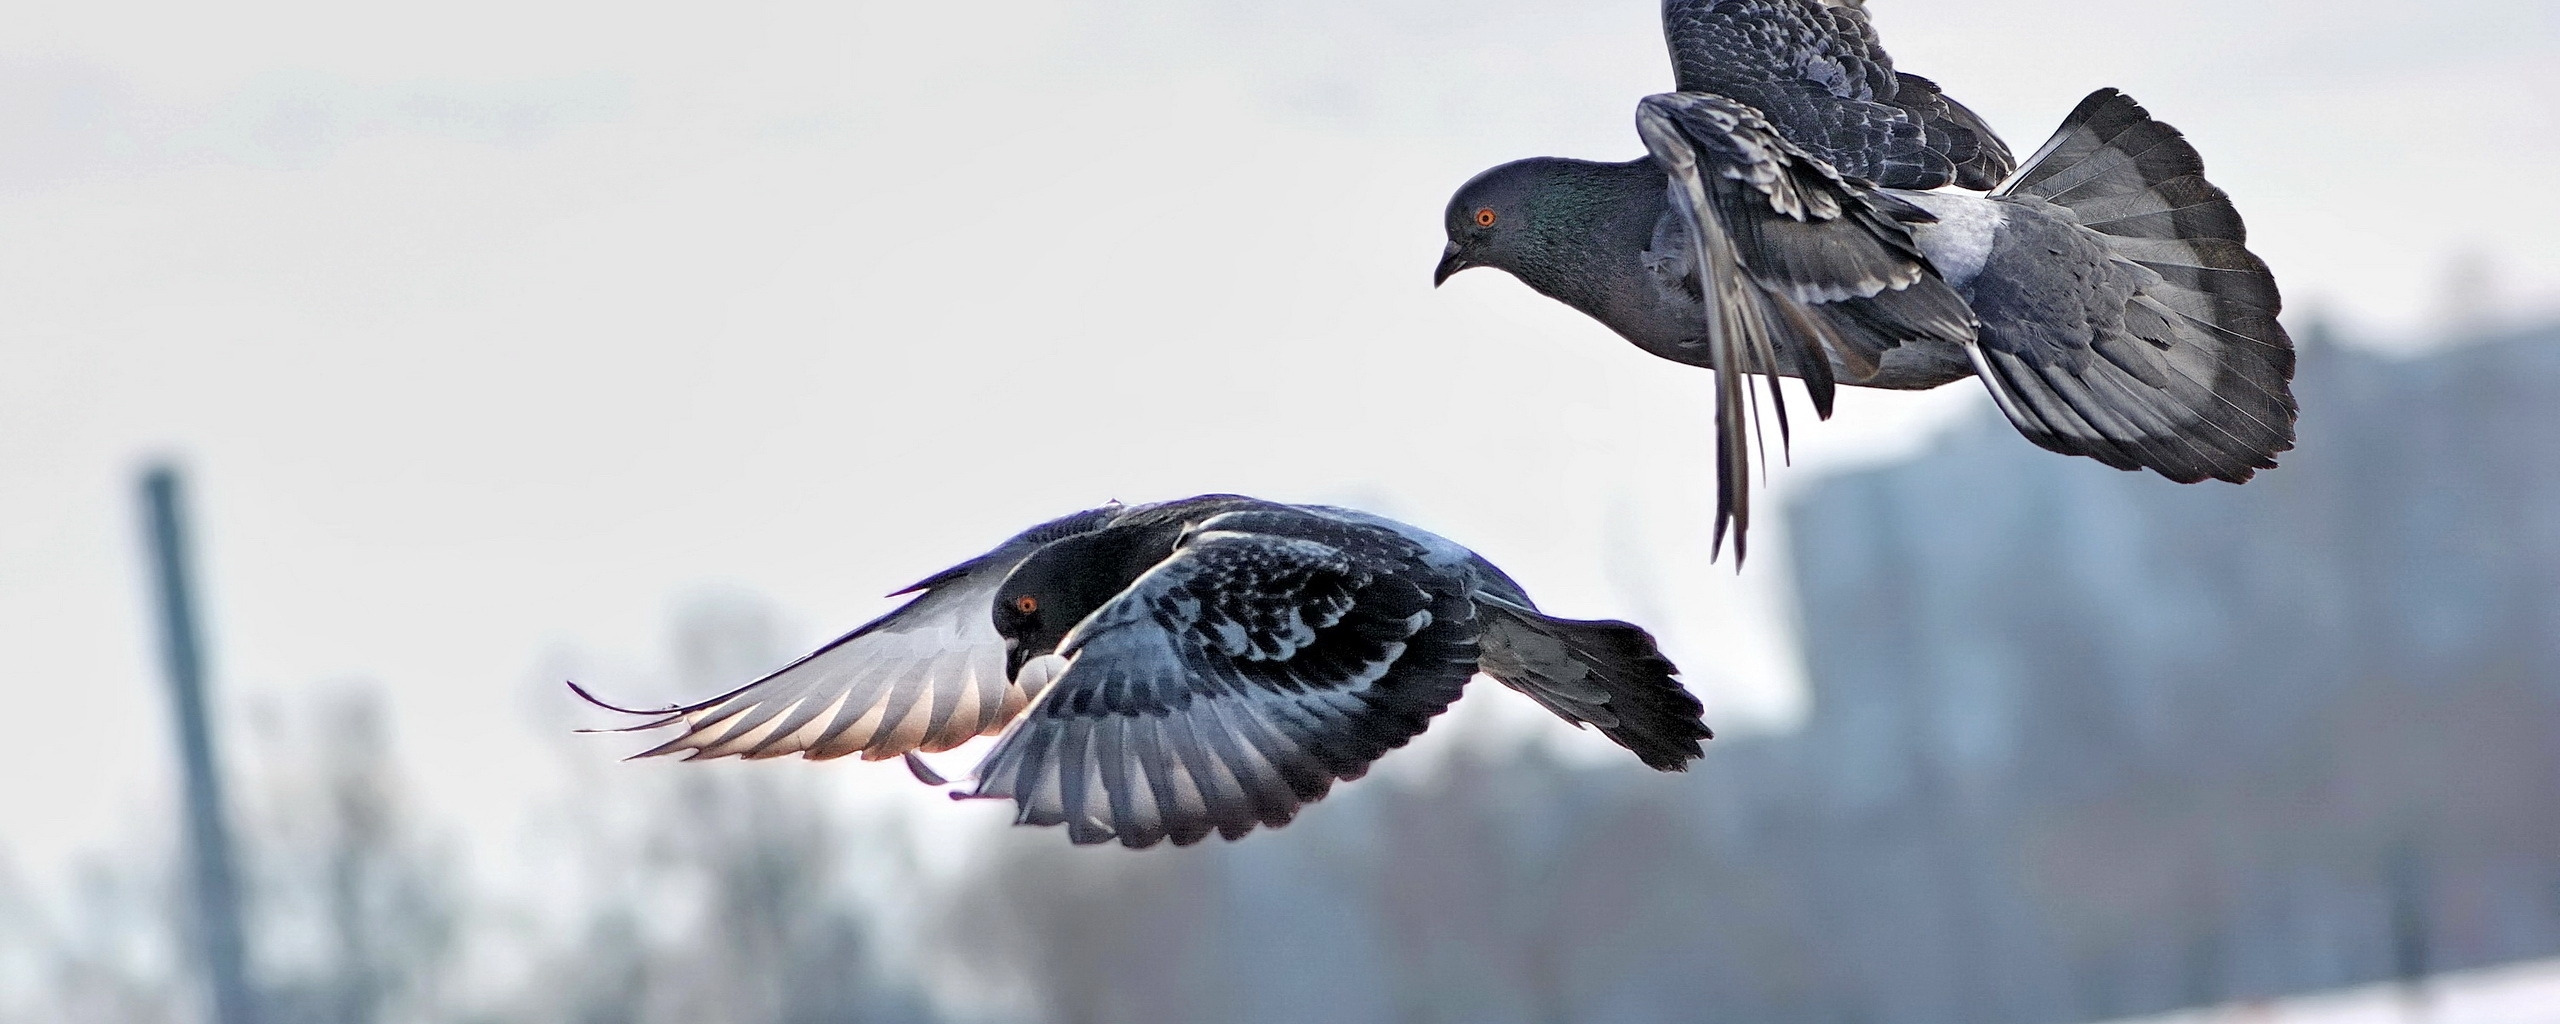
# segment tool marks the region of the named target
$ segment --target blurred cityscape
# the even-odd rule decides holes
[[[2303,332],[2301,449],[2248,487],[2181,487],[2038,451],[1986,415],[1912,460],[1825,480],[1794,504],[1787,527],[1813,710],[1792,733],[1723,738],[1687,776],[1561,760],[1539,744],[1463,743],[1438,768],[1347,785],[1289,829],[1186,851],[1071,850],[1054,830],[969,835],[978,856],[956,865],[920,859],[909,817],[864,813],[776,764],[623,772],[602,750],[563,738],[560,755],[584,784],[526,858],[551,885],[543,907],[484,891],[441,824],[403,796],[375,691],[351,682],[308,706],[253,706],[233,719],[254,974],[265,1022],[946,1022],[952,1021],[1838,1022],[1842,1024],[2067,1024],[2396,982],[2560,955],[2560,325],[2385,356]],[[201,1019],[203,995],[183,946],[174,824],[169,845],[98,851],[69,892],[38,892],[0,873],[0,1021],[137,1024]],[[753,671],[778,652],[755,614],[712,608],[685,623],[675,675],[707,686]]]

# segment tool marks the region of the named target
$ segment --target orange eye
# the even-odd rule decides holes
[[[1028,615],[1036,612],[1039,605],[1036,598],[1027,595],[1016,598],[1013,603],[1019,612]]]
[[[1474,216],[1475,222],[1482,227],[1493,227],[1498,218],[1495,212],[1489,207],[1479,209]]]

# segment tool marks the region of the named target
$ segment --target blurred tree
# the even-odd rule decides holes
[[[591,741],[564,746],[573,773],[570,794],[551,815],[580,891],[565,941],[540,953],[531,989],[507,1000],[511,1012],[527,1020],[566,1020],[589,1024],[907,1024],[936,1019],[918,986],[886,978],[874,946],[875,921],[855,882],[861,869],[896,866],[906,837],[894,816],[855,818],[829,784],[843,768],[796,761],[683,765],[600,761]],[[693,600],[677,616],[670,661],[677,684],[686,691],[725,688],[769,670],[788,657],[766,606],[750,598],[726,595]]]
[[[0,916],[0,946],[22,943],[15,951],[0,949],[0,959],[11,961],[10,972],[27,987],[0,986],[0,1020],[73,1024],[173,1024],[202,1017],[200,989],[181,978],[182,955],[170,923],[184,919],[185,908],[173,884],[174,860],[164,848],[130,860],[95,860],[78,867],[74,884],[55,901],[40,901],[21,891]]]
[[[444,988],[453,965],[456,920],[466,909],[452,849],[421,822],[401,783],[380,689],[368,682],[321,687],[288,705],[269,697],[252,714],[255,788],[252,794],[252,893],[267,1022],[274,1024],[358,1024],[437,1019],[446,1007]]]

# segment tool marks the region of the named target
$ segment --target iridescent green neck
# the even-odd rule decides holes
[[[1507,251],[1508,270],[1532,288],[1585,312],[1594,312],[1607,301],[1609,287],[1637,267],[1637,256],[1650,241],[1653,226],[1666,203],[1664,174],[1648,159],[1619,163],[1555,161],[1525,197],[1529,221],[1520,240]]]

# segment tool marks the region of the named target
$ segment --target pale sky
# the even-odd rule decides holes
[[[1634,100],[1669,83],[1651,1],[740,3],[683,15],[647,5],[507,1],[382,10],[317,3],[16,5],[0,17],[0,688],[21,723],[0,762],[0,856],[45,879],[77,852],[167,832],[170,741],[142,592],[131,477],[146,455],[173,452],[192,470],[217,687],[224,706],[358,676],[393,694],[397,741],[436,812],[503,835],[555,765],[542,731],[581,721],[556,688],[562,665],[631,700],[661,699],[669,617],[699,593],[750,593],[779,609],[795,643],[817,643],[888,606],[878,596],[1042,518],[1099,503],[1223,490],[1366,505],[1478,547],[1559,613],[1636,618],[1663,635],[1720,726],[1782,724],[1800,711],[1777,516],[1764,517],[1749,572],[1708,565],[1708,375],[1654,359],[1492,271],[1428,287],[1447,193],[1484,165],[1535,154],[1630,158]],[[2091,88],[2118,85],[2194,138],[2293,300],[2385,341],[2424,333],[2457,259],[2481,265],[2501,316],[2560,308],[2560,213],[2532,185],[2560,154],[2560,76],[2560,10],[2546,2],[1872,1],[1896,58],[1977,108],[2024,154]],[[1984,405],[1969,382],[1923,396],[1846,393],[1839,421],[1810,427],[1777,489],[1925,444],[1930,426]]]

